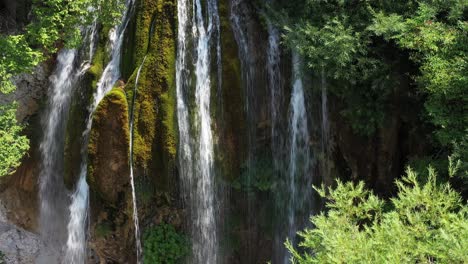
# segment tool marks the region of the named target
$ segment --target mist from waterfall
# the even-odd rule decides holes
[[[120,76],[121,49],[123,41],[124,33],[130,18],[130,9],[133,4],[133,0],[127,0],[125,9],[121,24],[110,30],[109,37],[111,52],[111,60],[106,66],[98,83],[97,88],[94,94],[93,101],[89,109],[89,115],[86,128],[82,135],[83,142],[81,151],[82,159],[82,163],[80,169],[80,176],[74,193],[71,198],[72,200],[69,208],[70,218],[67,228],[68,232],[68,237],[66,245],[65,259],[64,263],[78,264],[85,263],[87,255],[86,253],[87,249],[86,241],[87,237],[87,229],[89,214],[89,187],[86,181],[87,173],[87,151],[89,135],[92,125],[93,114],[99,103],[104,97],[107,92],[111,90],[113,86]]]

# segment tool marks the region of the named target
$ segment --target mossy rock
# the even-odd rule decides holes
[[[128,106],[126,97],[122,88],[114,88],[105,96],[99,104],[93,116],[93,123],[90,135],[88,149],[88,173],[87,180],[92,191],[97,193],[103,200],[110,204],[116,204],[119,198],[120,193],[128,192],[130,175],[129,166],[129,149]]]
[[[80,170],[80,166],[82,162],[82,157],[81,153],[83,142],[83,138],[82,134],[86,127],[87,120],[89,116],[88,111],[83,111],[88,108],[89,103],[93,95],[93,88],[91,85],[92,80],[94,77],[88,74],[86,74],[80,83],[77,89],[73,92],[66,129],[64,166],[65,170],[64,177],[64,181],[68,189],[72,191],[74,184],[78,181]]]
[[[176,111],[175,78],[176,43],[177,34],[176,29],[176,13],[177,9],[175,0],[136,1],[135,19],[131,21],[129,30],[127,36],[126,46],[124,50],[124,64],[126,64],[123,76],[129,75],[126,87],[127,97],[131,102],[135,89],[137,94],[133,103],[134,123],[133,133],[134,143],[133,155],[136,178],[143,174],[150,175],[160,188],[167,187],[166,183],[173,173],[176,155],[177,133],[175,111]],[[136,81],[137,70],[145,58],[139,77]],[[128,67],[133,68],[130,74]]]
[[[243,161],[242,159],[245,155],[247,142],[245,142],[246,138],[246,132],[244,108],[244,94],[241,73],[241,66],[238,53],[238,48],[231,25],[230,18],[230,14],[229,1],[223,0],[219,2],[220,28],[221,32],[222,68],[222,94],[216,96],[222,96],[222,105],[218,106],[219,111],[216,118],[212,119],[216,122],[216,127],[224,129],[218,129],[219,145],[216,151],[216,161],[221,174],[224,180],[232,181],[240,175],[240,168]]]

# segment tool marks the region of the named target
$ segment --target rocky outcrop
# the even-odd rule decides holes
[[[90,186],[91,194],[90,198],[91,212],[91,225],[92,235],[90,244],[100,262],[115,261],[119,263],[129,263],[132,256],[130,249],[133,244],[133,231],[131,208],[131,194],[129,164],[129,156],[128,105],[122,86],[110,91],[99,104],[93,116],[93,123],[88,148],[88,175],[87,180]]]
[[[24,132],[30,140],[30,148],[27,154],[23,158],[21,164],[12,175],[0,177],[0,198],[6,208],[6,213],[9,220],[25,229],[32,231],[36,230],[38,216],[37,189],[39,166],[39,144],[42,134],[40,120],[40,112],[44,103],[49,83],[48,77],[50,74],[51,68],[49,63],[43,63],[35,68],[34,74],[22,74],[14,78],[17,89],[10,94],[5,95],[0,93],[0,104],[10,103],[14,101],[18,102],[17,120],[25,126]]]
[[[0,263],[17,264],[31,264],[35,263],[35,260],[39,253],[42,243],[38,236],[19,227],[9,222],[8,221],[5,213],[5,209],[0,201]]]
[[[99,104],[93,116],[93,126],[91,131],[88,149],[89,153],[88,172],[88,182],[94,191],[98,193],[100,197],[108,203],[114,205],[118,202],[119,192],[124,192],[129,183],[129,153],[128,108],[126,97],[122,88],[115,88],[109,92]]]

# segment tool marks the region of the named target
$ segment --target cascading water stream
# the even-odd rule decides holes
[[[296,233],[300,227],[299,224],[301,221],[300,217],[308,217],[308,215],[302,215],[298,213],[301,211],[309,212],[307,203],[310,198],[311,181],[310,168],[311,167],[310,160],[311,160],[309,142],[309,133],[303,84],[301,76],[301,63],[298,54],[293,53],[293,88],[291,97],[290,110],[289,139],[290,152],[289,153],[289,161],[287,185],[288,191],[288,208],[287,235],[292,244],[295,244],[295,239]],[[283,263],[289,263],[290,254],[286,252]]]
[[[211,91],[210,66],[210,48],[213,32],[217,30],[219,19],[217,11],[217,2],[213,0],[206,1],[208,13],[208,18],[206,22],[203,13],[202,1],[198,0],[193,1],[192,11],[193,18],[189,17],[189,2],[185,0],[178,0],[178,45],[176,78],[177,86],[177,109],[179,129],[179,160],[182,182],[188,196],[187,200],[193,220],[191,222],[193,258],[191,263],[204,264],[211,264],[218,263],[218,251],[217,226],[214,199],[216,193],[215,189],[213,165],[213,136],[211,128],[210,103]],[[190,21],[192,21],[192,34],[196,61],[194,67],[196,80],[195,89],[195,95],[196,115],[193,121],[193,130],[197,132],[195,137],[191,136],[189,112],[187,108],[188,95],[190,87],[189,77],[191,73],[186,61],[190,61],[188,50]]]
[[[133,138],[134,112],[134,108],[136,97],[138,90],[138,85],[141,71],[143,67],[147,57],[146,55],[138,69],[135,81],[135,85],[133,93],[132,104],[130,115],[130,122],[129,126],[130,132],[130,142],[129,146],[130,152],[130,176],[132,192],[133,216],[135,232],[137,263],[141,263],[142,249],[140,237],[139,223],[137,202],[136,195],[134,176],[133,163]]]
[[[268,32],[269,38],[268,38],[267,61],[268,83],[270,90],[270,100],[271,122],[271,144],[273,160],[276,170],[281,171],[280,163],[282,159],[281,155],[283,148],[283,142],[280,131],[281,116],[281,108],[283,97],[281,74],[280,67],[281,52],[279,44],[280,42],[280,38],[279,31],[268,21]]]
[[[253,52],[251,50],[252,44],[249,35],[247,22],[248,16],[246,13],[245,5],[249,2],[242,0],[232,0],[230,8],[230,18],[235,40],[238,47],[239,58],[242,70],[241,75],[244,85],[245,92],[244,93],[246,120],[247,122],[247,136],[248,146],[246,162],[247,174],[246,184],[248,189],[252,188],[252,178],[257,156],[255,152],[257,145],[256,131],[257,127],[257,110],[255,91],[255,74],[256,72]],[[247,192],[247,217],[248,233],[254,234],[252,231],[255,227],[257,219],[255,218],[254,203],[255,199],[254,192]],[[246,257],[247,261],[252,261],[253,251],[253,242],[254,238],[250,236],[247,240],[247,248]]]
[[[177,114],[179,133],[179,158],[180,171],[183,187],[187,196],[190,196],[190,188],[192,184],[192,171],[193,167],[189,120],[189,113],[187,107],[186,91],[189,87],[189,71],[187,63],[188,36],[187,35],[189,18],[188,9],[188,0],[178,0],[178,45],[176,67],[176,83],[177,105]],[[190,197],[184,197],[184,200],[189,203]]]
[[[123,40],[124,33],[130,17],[130,8],[133,4],[133,0],[127,0],[122,23],[117,27],[111,30],[110,34],[111,54],[111,60],[107,65],[98,83],[96,92],[94,94],[94,98],[89,110],[89,115],[86,128],[83,134],[83,146],[81,151],[82,159],[82,163],[80,169],[80,174],[76,189],[72,197],[72,201],[69,208],[70,214],[70,219],[67,227],[68,231],[68,237],[66,247],[65,259],[64,263],[78,264],[85,263],[86,257],[86,241],[87,233],[86,228],[89,215],[89,187],[86,181],[87,171],[87,150],[89,135],[92,125],[92,120],[93,114],[99,103],[104,97],[107,92],[111,89],[120,76],[121,49]]]
[[[40,146],[42,158],[41,170],[39,178],[40,218],[40,227],[41,235],[47,245],[48,249],[43,249],[43,256],[39,257],[38,262],[43,263],[58,262],[57,258],[60,253],[60,249],[65,239],[65,235],[66,211],[66,191],[63,181],[63,167],[64,133],[73,85],[75,80],[74,76],[76,72],[75,61],[77,54],[77,50],[61,50],[57,58],[57,65],[54,74],[51,76],[50,99],[43,121],[43,126],[44,136]]]

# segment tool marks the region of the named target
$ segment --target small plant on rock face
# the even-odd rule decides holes
[[[144,234],[144,263],[163,264],[172,264],[181,263],[183,259],[189,252],[189,244],[186,236],[176,231],[174,227],[171,225],[164,223],[148,229]]]

